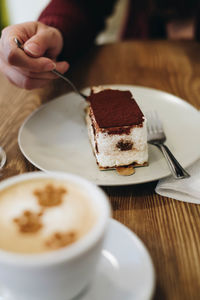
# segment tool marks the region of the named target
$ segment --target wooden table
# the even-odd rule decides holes
[[[157,181],[151,183],[121,187],[108,187],[104,188],[110,199],[113,209],[113,217],[127,226],[141,238],[149,251],[155,266],[157,281],[154,299],[170,299],[191,300],[200,299],[200,206],[177,201],[157,195],[154,191]],[[200,109],[200,44],[193,42],[144,41],[146,42],[127,42],[96,47],[77,63],[69,74],[79,87],[107,84],[131,84],[145,86],[163,90],[181,97]],[[26,117],[42,103],[49,101],[56,96],[66,92],[68,88],[61,80],[57,80],[46,88],[34,91],[25,91],[10,84],[1,73],[0,78],[0,110],[1,114],[0,131],[0,143],[7,152],[7,163],[3,171],[1,179],[27,171],[37,170],[22,156],[17,143],[17,136],[19,128]]]

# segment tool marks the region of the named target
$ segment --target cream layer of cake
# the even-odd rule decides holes
[[[146,120],[136,101],[134,100],[130,91],[124,91],[108,89],[92,89],[91,94],[88,98],[89,104],[86,117],[89,138],[96,158],[97,163],[100,169],[110,169],[129,165],[142,166],[147,165],[148,159],[147,134],[146,127]]]

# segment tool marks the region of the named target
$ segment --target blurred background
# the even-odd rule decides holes
[[[46,6],[49,1],[50,0],[36,0],[29,2],[31,1],[23,0],[0,0],[1,6],[2,6],[6,7],[7,11],[8,20],[9,24],[13,24],[34,20],[36,20],[39,15],[40,11]]]
[[[125,0],[117,0],[111,16],[107,19],[105,28],[96,38],[96,45],[115,42],[122,39],[139,38],[139,39],[144,38],[161,39],[165,38],[174,39],[191,39],[195,38],[200,40],[200,0],[137,0],[133,1]],[[42,10],[46,7],[50,0],[36,0],[32,1],[22,0],[0,0],[0,29],[1,29],[8,25],[37,20]],[[122,30],[126,27],[125,31]]]
[[[15,24],[23,22],[37,20],[40,13],[45,7],[49,2],[51,0],[36,0],[32,1],[22,0],[0,0],[0,29],[6,26],[11,24]],[[119,38],[119,30],[123,21],[123,17],[129,0],[118,0],[117,2],[112,16],[109,17],[106,23],[106,27],[104,31],[99,34],[96,39],[96,44],[101,44],[109,42],[116,42]]]

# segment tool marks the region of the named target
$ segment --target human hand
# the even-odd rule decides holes
[[[44,86],[51,80],[58,77],[50,71],[56,68],[62,74],[68,71],[69,65],[66,61],[56,62],[56,58],[62,50],[63,44],[63,38],[59,30],[53,27],[48,26],[39,22],[27,22],[25,23],[9,26],[3,29],[0,41],[0,71],[13,83],[19,87],[29,89],[39,88]],[[24,46],[24,51],[18,48],[14,40],[15,36]]]

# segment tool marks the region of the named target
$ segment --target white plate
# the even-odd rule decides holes
[[[108,234],[104,244],[101,258],[97,268],[97,272],[93,282],[87,290],[83,294],[73,300],[147,300],[151,299],[154,291],[155,283],[155,276],[153,264],[150,256],[144,245],[139,238],[126,227],[120,223],[112,219],[110,222]]]
[[[160,179],[169,175],[170,173],[166,162],[159,150],[154,146],[149,146],[149,167],[137,168],[135,174],[130,176],[119,176],[115,170],[109,171],[99,171],[88,139],[86,126],[84,119],[84,108],[86,104],[82,98],[74,93],[68,93],[57,98],[42,106],[34,112],[26,119],[19,132],[18,142],[21,150],[24,155],[30,162],[43,171],[64,171],[74,173],[90,180],[99,185],[121,185],[142,183]],[[167,144],[177,159],[184,167],[188,167],[200,157],[200,138],[199,133],[200,123],[199,112],[192,106],[183,100],[171,94],[154,89],[135,86],[121,85],[108,85],[112,88],[124,90],[130,90],[144,113],[150,110],[156,110],[162,120],[167,137]],[[84,92],[89,93],[88,88]]]

